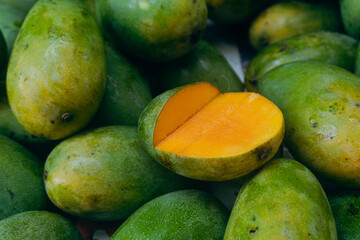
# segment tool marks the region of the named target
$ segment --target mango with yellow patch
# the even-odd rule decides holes
[[[196,179],[217,181],[233,179],[247,174],[264,164],[273,157],[279,148],[284,135],[284,122],[282,113],[274,104],[259,94],[251,93],[227,93],[221,94],[219,90],[209,83],[204,82],[177,88],[165,92],[154,99],[147,107],[142,114],[139,121],[139,134],[148,152],[159,162],[171,170],[181,175]]]

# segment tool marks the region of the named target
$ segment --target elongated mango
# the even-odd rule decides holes
[[[10,106],[15,116],[22,126],[33,135],[51,139],[59,139],[69,136],[84,127],[90,120],[99,105],[105,88],[106,70],[106,62],[104,45],[102,37],[95,21],[83,3],[79,0],[47,0],[37,2],[26,17],[16,41],[9,63],[7,75],[7,90]]]

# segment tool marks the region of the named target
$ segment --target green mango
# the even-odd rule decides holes
[[[174,0],[170,1],[166,0],[98,0],[96,3],[96,9],[105,35],[115,43],[118,48],[138,58],[153,62],[164,62],[173,60],[185,54],[194,48],[196,43],[199,41],[206,26],[207,18],[207,13],[206,0]]]
[[[42,177],[43,171],[43,165],[39,160],[23,147],[7,137],[0,135],[0,215],[0,219],[2,219],[20,212],[35,210],[41,210],[45,208],[47,204],[47,198]]]
[[[26,14],[25,14],[19,10],[12,7],[6,4],[2,4],[0,1],[0,29],[2,30],[6,43],[8,51],[8,56],[9,58],[14,43]]]
[[[292,1],[290,2],[282,2],[271,6],[261,13],[253,22],[249,30],[250,42],[255,49],[260,49],[268,45],[278,41],[298,34],[320,30],[335,31],[340,31],[342,25],[339,11],[336,7],[330,4],[325,5],[325,4],[320,5],[318,4]]]
[[[16,9],[17,9],[26,15],[28,12],[32,7],[38,0],[0,0],[0,4],[5,4],[10,6]]]
[[[360,157],[360,140],[359,136],[360,128],[360,116],[359,112],[360,104],[360,78],[353,74],[339,67],[323,63],[303,61],[285,64],[266,73],[259,81],[259,92],[277,105],[284,114],[286,131],[285,136],[285,144],[295,159],[303,163],[316,174],[334,182],[353,188],[360,188],[360,168],[357,162]]]
[[[284,158],[285,159],[275,159],[270,162],[257,174],[252,178],[241,188],[230,216],[226,230],[224,240],[247,239],[301,239],[336,240],[336,228],[334,219],[326,196],[320,184],[312,173],[303,165],[293,160]]]
[[[94,126],[119,125],[137,126],[139,118],[143,110],[152,99],[151,92],[147,82],[145,81],[136,68],[130,61],[119,53],[111,46],[107,43],[106,47],[107,63],[107,80],[105,92],[101,103],[97,113],[94,115]]]
[[[358,76],[360,76],[360,45],[359,43],[356,53],[355,62],[354,73]]]
[[[246,71],[245,80],[245,84],[248,91],[253,92],[258,92],[258,81],[265,73],[278,66],[288,63],[298,61],[316,61],[323,62],[339,66],[353,72],[358,42],[355,39],[343,34],[332,32],[319,31],[297,35],[274,43],[262,49],[252,60]]]
[[[145,240],[149,239],[164,240],[181,240],[185,239],[202,240],[208,239],[217,240],[222,240],[229,214],[228,211],[222,203],[211,195],[207,193],[195,190],[184,190],[166,194],[155,199],[147,203],[127,219],[114,234],[110,240]]]
[[[7,46],[2,32],[0,27],[0,73],[5,69],[7,62]]]
[[[81,240],[83,239],[79,231],[74,224],[62,216],[57,214],[44,211],[31,211],[27,212],[21,213],[12,216],[0,221],[0,235],[2,240],[62,240]]]
[[[214,85],[222,92],[240,92],[244,90],[243,84],[222,54],[214,47],[209,43],[203,40],[201,40],[191,52],[184,56],[174,61],[156,66],[157,67],[151,71],[154,73],[152,77],[158,79],[159,83],[163,88],[163,90],[168,90],[173,88],[198,82],[208,82]]]
[[[209,14],[209,18],[214,21],[219,23],[228,24],[232,24],[239,23],[247,19],[267,5],[272,1],[266,0],[206,0],[208,8]]]
[[[160,195],[187,187],[190,181],[175,174],[158,164],[143,150],[135,127],[115,126],[110,126],[89,131],[64,140],[50,154],[45,164],[45,187],[51,201],[58,207],[64,211],[74,215],[97,220],[110,220],[125,219],[146,202]]]
[[[339,1],[340,5],[341,14],[343,25],[344,23],[345,30],[349,35],[357,39],[360,39],[360,2],[357,0],[341,0]]]
[[[335,219],[338,237],[339,240],[349,240],[360,239],[360,232],[359,228],[360,220],[360,202],[359,193],[355,191],[342,191],[338,193],[333,193],[328,195],[329,202]]]
[[[83,128],[95,113],[100,103],[105,88],[106,74],[106,59],[103,39],[95,21],[83,3],[79,0],[44,0],[36,3],[27,16],[18,36],[10,58],[7,75],[7,90],[10,107],[20,124],[33,135],[54,140],[64,138]]]

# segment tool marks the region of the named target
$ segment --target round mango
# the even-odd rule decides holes
[[[65,140],[53,150],[46,161],[44,174],[46,191],[51,201],[58,207],[64,211],[74,215],[95,220],[112,220],[125,219],[146,202],[160,195],[187,187],[189,181],[169,171],[158,164],[143,150],[135,127],[111,126],[88,131]]]
[[[132,55],[145,60],[153,62],[163,62],[175,59],[185,54],[194,48],[196,43],[200,40],[207,21],[207,9],[205,0],[137,0],[136,1],[130,0],[97,0],[96,7],[102,28],[108,38],[114,42],[118,48]]]
[[[181,175],[194,179],[216,181],[229,180],[243,176],[263,165],[275,155],[281,144],[284,134],[284,121],[281,111],[270,101],[258,94],[252,93],[229,93],[221,94],[219,90],[209,83],[204,82],[177,88],[167,91],[153,99],[141,115],[139,122],[139,135],[148,152],[160,163],[171,170]]]
[[[339,0],[340,6],[342,21],[344,25],[346,32],[351,36],[357,39],[360,39],[360,2],[357,0]]]

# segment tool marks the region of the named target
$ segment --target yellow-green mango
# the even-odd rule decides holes
[[[245,84],[248,91],[253,92],[258,92],[257,84],[259,79],[267,72],[276,67],[288,63],[298,61],[316,61],[323,62],[339,66],[353,72],[355,62],[356,52],[358,44],[357,40],[343,34],[333,32],[319,31],[318,32],[314,32],[297,35],[286,39],[281,40],[268,46],[263,48],[251,61],[249,66],[246,71],[245,78]]]
[[[339,0],[340,6],[342,21],[344,25],[346,32],[351,36],[357,39],[360,39],[360,1],[356,0]]]
[[[308,62],[304,61],[285,64],[266,73],[259,81],[259,92],[277,105],[285,116],[285,144],[294,158],[310,168],[314,173],[334,182],[353,188],[360,188],[360,167],[359,163],[360,155],[360,78],[353,74],[337,66],[316,62]]]
[[[170,193],[169,193],[152,200],[139,209],[126,220],[114,234],[110,240],[146,240],[150,239],[163,240],[182,240],[186,239],[201,240],[222,240],[229,214],[227,209],[221,203],[218,199],[207,193],[196,190],[184,190]]]
[[[331,5],[321,5],[296,1],[289,2],[278,3],[268,8],[257,17],[252,24],[249,31],[250,44],[256,49],[260,49],[265,46],[278,41],[298,34],[320,30],[335,31],[339,31],[341,27],[340,13],[336,7]]]
[[[207,13],[206,0],[120,0],[98,0],[96,3],[97,14],[100,20],[102,28],[106,36],[114,42],[118,48],[138,58],[152,62],[164,62],[173,60],[185,54],[194,48],[196,43],[199,41],[206,26],[207,20]]]
[[[171,172],[154,161],[142,147],[135,127],[119,126],[111,126],[91,130],[74,136],[63,141],[51,152],[45,164],[44,175],[46,191],[51,201],[62,210],[73,215],[96,220],[112,220],[125,219],[145,203],[158,196],[173,191],[186,188],[190,181]]]
[[[7,217],[21,212],[33,210],[44,210],[48,201],[45,190],[42,175],[43,177],[43,163],[38,160],[38,159],[22,146],[10,139],[0,134],[0,214],[0,220]],[[2,238],[1,233],[0,238]]]
[[[0,236],[1,240],[70,240],[81,240],[83,239],[79,231],[74,224],[67,219],[62,216],[58,214],[53,213],[44,211],[30,211],[28,212],[20,213],[0,221]]]
[[[27,16],[22,26],[10,58],[7,75],[7,90],[10,106],[19,123],[29,132],[34,135],[50,139],[59,139],[69,136],[82,128],[89,122],[99,105],[104,91],[106,78],[106,60],[103,39],[95,21],[83,3],[79,0],[44,0],[36,3]]]
[[[312,173],[303,165],[293,160],[292,159],[275,159],[271,161],[257,174],[252,178],[241,188],[230,216],[226,229],[224,240],[271,239],[277,240],[284,239],[295,239],[336,240],[336,226],[328,200],[320,184]]]

